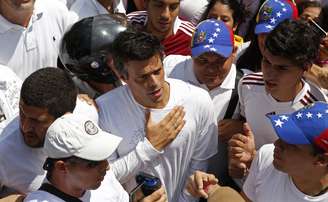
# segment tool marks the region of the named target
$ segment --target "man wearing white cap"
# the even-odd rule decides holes
[[[52,201],[56,202],[67,201],[73,202],[78,201],[104,201],[127,202],[129,199],[128,195],[109,169],[107,158],[114,152],[121,141],[120,137],[112,135],[103,131],[92,121],[70,113],[57,119],[48,129],[44,145],[45,152],[48,157],[44,165],[44,169],[48,171],[46,178],[39,190],[31,193],[26,197],[25,201]]]

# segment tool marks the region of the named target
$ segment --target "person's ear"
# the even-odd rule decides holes
[[[304,72],[310,72],[311,69],[313,65],[313,63],[309,62],[307,63],[305,63],[304,66]]]
[[[237,23],[233,25],[232,29],[235,34],[235,30],[236,31],[239,24],[240,23]]]
[[[125,80],[123,76],[123,75],[120,74],[116,68],[114,62],[113,57],[109,54],[108,54],[106,63],[108,67],[108,69],[109,67],[111,71],[114,72],[115,76],[125,82]]]
[[[57,161],[56,161],[54,165],[55,169],[61,172],[66,173],[67,173],[68,169],[67,163],[65,161],[59,160]]]
[[[238,50],[238,45],[234,45],[233,50],[231,56],[234,58],[236,58]]]

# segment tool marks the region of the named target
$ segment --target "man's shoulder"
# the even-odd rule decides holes
[[[28,194],[24,200],[24,202],[64,202],[63,200],[52,194],[48,192],[40,190],[36,190],[38,191],[34,191]]]
[[[253,73],[247,74],[242,77],[239,82],[239,86],[240,86],[242,91],[244,91],[246,90],[250,92],[259,93],[265,93],[265,89],[263,76],[262,72],[257,72],[259,73]],[[241,92],[244,93],[246,92]]]
[[[102,108],[103,106],[107,106],[122,105],[120,104],[125,105],[122,101],[129,97],[128,87],[127,85],[123,85],[108,92],[102,95],[96,99],[96,102],[99,108]]]
[[[193,32],[195,31],[195,27],[191,22],[184,20],[183,20],[178,17],[177,18],[178,23],[175,23],[175,26],[179,26],[174,28],[177,29],[179,32],[179,30],[188,35],[188,36],[192,36]]]
[[[132,12],[128,14],[127,15],[127,19],[130,24],[135,25],[135,24],[144,25],[147,23],[148,16],[147,11],[137,11],[133,12]]]
[[[184,72],[186,67],[190,65],[192,66],[192,60],[191,56],[179,55],[170,55],[166,57],[165,56],[163,63],[165,71],[165,73],[168,77],[180,79],[184,80],[182,76],[183,76],[183,72]]]

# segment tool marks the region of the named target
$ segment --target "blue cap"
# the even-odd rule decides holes
[[[290,144],[298,145],[307,144],[312,144],[317,146],[323,150],[328,152],[328,104],[323,102],[317,102],[313,104],[303,108],[290,114],[268,115],[273,127],[280,139]]]
[[[261,6],[257,15],[257,20],[256,18],[257,23],[255,29],[255,34],[268,33],[270,33],[278,24],[286,19],[295,19],[298,17],[298,13],[297,8],[291,1],[287,0],[267,0]]]
[[[213,52],[218,54],[226,58],[230,56],[234,47],[234,39],[232,30],[226,25],[223,21],[214,19],[211,19],[200,22],[196,28],[192,38],[192,43],[191,47],[192,57],[196,57],[206,52]]]

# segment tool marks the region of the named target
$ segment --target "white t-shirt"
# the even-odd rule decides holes
[[[230,98],[231,100],[232,91],[235,87],[235,80],[237,71],[236,70],[235,64],[233,64],[229,72],[224,80],[220,86],[213,89],[209,91],[206,85],[199,83],[195,75],[193,68],[193,61],[191,56],[169,55],[164,60],[164,67],[166,71],[167,76],[171,78],[180,79],[186,82],[190,83],[203,89],[209,92],[211,98],[213,102],[214,108],[215,118],[216,116],[218,121],[223,119],[229,104]]]
[[[212,102],[207,92],[199,88],[182,81],[173,79],[166,80],[170,86],[170,97],[166,106],[162,109],[151,109],[151,115],[152,119],[155,123],[162,119],[175,106],[180,105],[184,106],[186,124],[173,142],[168,145],[163,151],[159,151],[155,150],[145,137],[145,108],[135,101],[132,94],[127,85],[115,89],[103,95],[96,100],[99,108],[99,119],[100,127],[106,131],[110,132],[123,138],[117,150],[119,159],[112,163],[112,168],[117,178],[122,183],[128,182],[126,188],[131,189],[135,184],[134,176],[140,171],[152,174],[160,178],[166,189],[169,202],[182,201],[191,201],[196,200],[182,194],[187,177],[197,169],[201,170],[205,170],[207,166],[207,160],[217,152],[217,124],[214,115]]]
[[[180,11],[179,16],[183,19],[187,20],[191,22],[195,25],[197,25],[198,24],[200,19],[205,11],[209,3],[209,0],[181,0],[180,3]]]
[[[86,202],[107,202],[105,201],[112,202],[129,202],[129,197],[127,193],[120,184],[115,177],[115,176],[111,170],[108,170],[99,188],[95,190],[86,191],[86,192],[80,199],[81,201]],[[39,190],[38,190],[28,194],[26,198],[25,197],[24,202],[65,202],[65,201],[52,194],[45,191]]]
[[[272,143],[277,139],[277,136],[273,129],[269,120],[266,116],[268,114],[272,114],[291,113],[303,107],[316,101],[327,101],[327,99],[323,92],[320,91],[317,87],[306,81],[303,81],[304,84],[302,89],[296,96],[293,101],[289,102],[279,102],[274,99],[271,95],[266,92],[264,84],[263,77],[262,73],[252,73],[245,76],[240,80],[238,89],[241,114],[241,116],[245,117],[247,121],[250,125],[254,134],[256,149],[259,149],[262,145]]]
[[[257,154],[257,155],[253,161],[250,169],[249,174],[243,187],[243,191],[251,201],[256,202],[306,202],[310,201],[323,202],[328,202],[328,192],[319,196],[314,197],[306,195],[297,189],[291,178],[287,174],[275,169],[272,163],[273,161],[273,156],[274,144],[263,145]]]
[[[109,14],[108,10],[103,7],[97,0],[75,0],[73,4],[71,5],[70,10],[71,13],[73,17],[74,21],[78,21],[83,18],[90,17],[102,14]],[[126,12],[122,2],[117,0],[113,2],[113,8],[114,12],[124,13]]]
[[[6,66],[0,65],[0,137],[2,132],[2,131],[7,124],[18,114],[19,106],[20,91],[22,83],[22,82],[12,70]]]
[[[19,121],[18,115],[14,120],[10,122],[4,130],[0,140],[0,190],[4,186],[18,191],[22,193],[26,193],[37,190],[40,186],[44,178],[45,172],[42,168],[46,158],[45,154],[41,148],[32,148],[26,145],[24,141],[20,130]],[[77,113],[89,118],[94,121],[98,121],[97,111],[94,106],[89,105],[82,101],[78,101],[73,113]]]
[[[70,24],[71,18],[65,5],[60,2],[52,0],[36,0],[33,13],[27,28],[10,22],[1,15],[0,16],[0,43],[2,47],[0,54],[0,63],[8,66],[23,80],[33,72],[38,69],[50,66],[51,67],[56,67],[60,41],[66,29]]]

